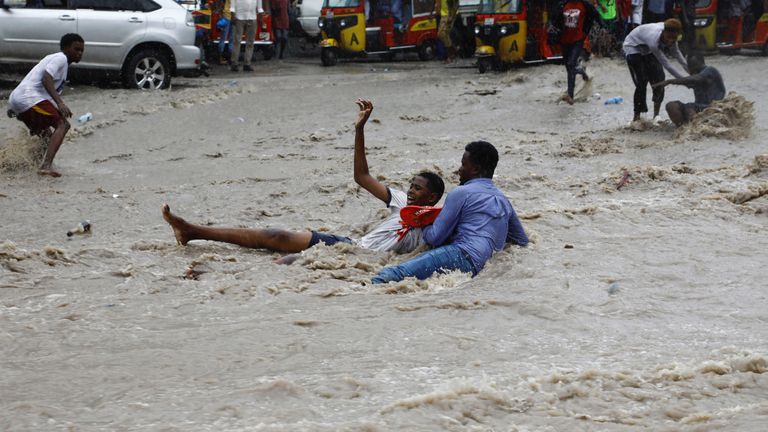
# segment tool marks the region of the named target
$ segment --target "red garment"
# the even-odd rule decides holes
[[[19,120],[23,121],[30,131],[34,134],[38,134],[44,130],[51,127],[55,128],[61,119],[62,118],[60,113],[54,104],[48,100],[44,100],[17,116]]]
[[[288,17],[289,0],[270,0],[271,8],[272,20],[272,24],[274,29],[289,29],[289,15]]]
[[[586,8],[581,0],[576,0],[572,1],[567,1],[563,6],[563,27],[560,39],[560,44],[572,44],[580,41],[586,38],[586,35],[583,29],[586,16]]]
[[[618,14],[622,19],[626,19],[630,17],[632,13],[632,0],[618,0],[617,3]]]

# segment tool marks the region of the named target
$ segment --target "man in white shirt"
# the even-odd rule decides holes
[[[244,71],[253,71],[251,64],[254,48],[254,42],[257,31],[257,14],[263,12],[261,0],[232,0],[230,8],[231,14],[231,22],[234,27],[231,66],[232,71],[239,71],[239,58],[241,47],[241,39],[245,31],[246,43],[244,57]]]
[[[67,76],[69,64],[80,62],[84,51],[84,39],[78,34],[71,33],[63,36],[60,41],[61,52],[49,55],[40,61],[25,77],[10,95],[8,116],[15,116],[29,128],[31,134],[49,138],[47,150],[38,174],[58,177],[62,175],[52,168],[52,162],[66,134],[70,128],[70,124],[66,119],[71,118],[72,113],[60,96]]]
[[[625,39],[623,48],[632,79],[635,85],[634,100],[634,114],[633,121],[639,120],[642,113],[647,112],[646,94],[647,86],[663,81],[665,77],[664,71],[665,69],[677,78],[682,78],[687,70],[687,63],[679,49],[677,42],[678,37],[682,29],[682,23],[677,19],[671,18],[663,22],[640,25],[630,32]],[[661,104],[664,98],[664,86],[652,87],[654,108],[654,121],[658,123]],[[662,49],[667,49],[672,53],[683,68],[683,72],[678,71],[671,63]]]
[[[442,197],[444,190],[443,180],[437,174],[427,171],[420,172],[412,178],[408,193],[386,186],[370,174],[365,152],[364,127],[373,109],[372,102],[365,100],[358,100],[359,111],[356,123],[354,159],[354,178],[356,183],[386,204],[390,211],[390,215],[370,232],[357,241],[347,237],[313,231],[292,231],[277,229],[222,228],[191,224],[179,217],[172,214],[167,204],[163,205],[162,212],[164,219],[172,226],[177,242],[183,246],[192,240],[210,240],[229,243],[251,248],[294,253],[303,251],[321,242],[331,245],[339,242],[352,243],[367,249],[400,253],[409,253],[424,243],[420,228],[405,230],[400,217],[400,210],[407,205],[426,206],[434,206]],[[289,256],[277,261],[287,265],[294,260],[296,256]]]

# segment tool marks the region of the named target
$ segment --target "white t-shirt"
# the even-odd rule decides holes
[[[9,107],[17,114],[21,114],[40,102],[48,100],[55,104],[51,97],[43,86],[43,76],[46,71],[53,79],[56,90],[60,95],[68,72],[68,60],[63,51],[45,56],[25,77],[22,81],[12,92],[9,99]]]
[[[423,243],[421,232],[421,228],[412,228],[402,240],[398,241],[398,235],[397,231],[402,228],[400,221],[400,209],[407,205],[407,194],[402,191],[389,188],[391,198],[388,207],[392,213],[380,224],[364,237],[358,241],[359,246],[368,249],[379,251],[393,251],[397,253],[404,253],[411,252]]]

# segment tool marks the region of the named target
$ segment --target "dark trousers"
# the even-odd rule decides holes
[[[571,44],[562,44],[561,48],[567,74],[567,93],[570,97],[574,96],[576,74],[581,74],[586,80],[586,73],[579,65],[579,60],[582,55],[584,40]]]
[[[663,81],[666,77],[662,65],[653,54],[630,54],[626,58],[632,79],[635,85],[634,100],[634,113],[636,114],[648,111],[646,100],[647,85]],[[654,103],[661,104],[664,98],[664,86],[652,88],[652,99]]]

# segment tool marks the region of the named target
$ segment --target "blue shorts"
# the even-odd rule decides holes
[[[339,236],[331,234],[327,234],[321,233],[315,231],[311,231],[312,235],[309,243],[309,247],[313,247],[320,242],[324,243],[329,246],[340,242],[353,244],[353,240],[347,237]]]

